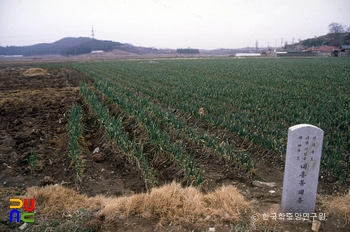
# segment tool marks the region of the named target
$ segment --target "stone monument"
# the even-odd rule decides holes
[[[282,209],[284,213],[314,213],[316,198],[319,172],[324,131],[315,126],[307,124],[299,124],[289,128],[288,133],[288,137],[286,159],[284,175],[282,198]]]

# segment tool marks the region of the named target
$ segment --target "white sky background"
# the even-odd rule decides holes
[[[290,43],[294,40],[310,38],[328,33],[328,25],[333,22],[341,23],[347,27],[350,26],[350,0],[204,0],[47,0],[0,0],[0,46],[19,46],[53,42],[66,37],[91,37],[91,28],[93,24],[96,39],[109,40],[141,46],[163,48],[196,48],[205,49],[254,47],[257,39],[260,47],[266,47],[268,43],[271,47],[275,47],[275,40],[277,40],[277,46],[281,46],[281,38]]]

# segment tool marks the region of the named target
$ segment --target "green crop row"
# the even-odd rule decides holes
[[[121,148],[126,156],[130,162],[135,163],[145,179],[145,183],[147,188],[151,188],[156,184],[156,180],[152,171],[149,167],[147,159],[143,151],[143,144],[137,143],[135,142],[134,138],[129,138],[128,134],[123,127],[121,118],[117,118],[111,115],[104,105],[99,100],[93,91],[83,83],[81,83],[80,88],[80,92],[84,99],[86,100],[87,104],[97,116],[97,119],[100,124],[107,132],[109,137],[117,146]]]
[[[80,106],[74,105],[73,104],[71,111],[70,117],[67,125],[67,129],[69,134],[69,156],[71,159],[73,164],[77,179],[81,182],[82,174],[82,167],[81,156],[82,152],[81,148],[83,129],[82,121],[83,115],[82,111]]]

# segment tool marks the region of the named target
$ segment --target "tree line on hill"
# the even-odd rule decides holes
[[[114,49],[121,48],[123,44],[117,42],[109,41],[95,40],[90,40],[73,47],[68,47],[64,49],[61,51],[61,55],[75,55],[91,53],[91,51],[96,50],[112,51]]]
[[[316,46],[320,46],[325,45],[339,47],[342,45],[350,45],[350,26],[348,27],[338,23],[332,23],[328,25],[329,33],[326,35],[308,39],[302,41],[302,45],[306,46],[307,47]]]
[[[177,53],[182,54],[198,54],[201,52],[197,49],[185,48],[186,49],[180,48],[178,50],[177,48]]]

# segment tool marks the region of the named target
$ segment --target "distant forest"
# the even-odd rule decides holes
[[[177,53],[182,54],[198,54],[201,52],[197,49],[193,49],[189,48],[184,49],[180,48],[181,49],[177,49]]]

